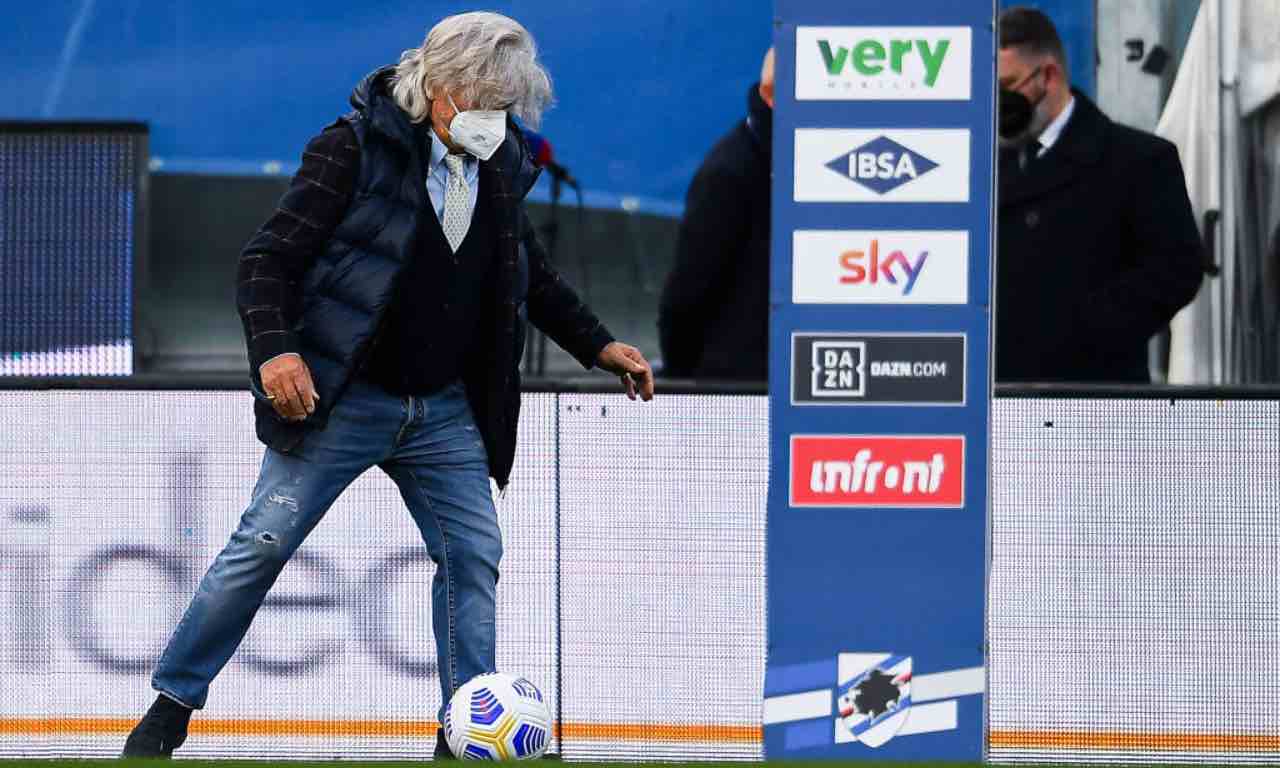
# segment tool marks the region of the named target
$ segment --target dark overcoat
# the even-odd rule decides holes
[[[1147,341],[1195,296],[1203,276],[1203,252],[1176,147],[1164,139],[1110,121],[1084,94],[1075,91],[1075,109],[1057,143],[1044,155],[1020,169],[1015,152],[1001,151],[999,169],[996,329],[996,378],[1002,381],[1149,382]]]

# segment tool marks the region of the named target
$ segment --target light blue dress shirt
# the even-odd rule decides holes
[[[449,171],[444,159],[449,149],[432,129],[431,150],[426,185],[433,207],[439,221],[443,224],[444,208]],[[468,221],[473,216],[478,195],[479,161],[472,154],[464,153],[464,174],[469,190],[469,200]]]

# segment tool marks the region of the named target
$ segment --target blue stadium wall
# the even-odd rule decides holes
[[[168,2],[80,0],[49,0],[9,9],[10,23],[0,26],[0,70],[6,73],[6,88],[0,90],[0,118],[89,118],[143,120],[151,126],[151,153],[166,172],[252,175],[293,170],[305,139],[345,110],[350,87],[370,70],[395,60],[401,50],[419,44],[428,26],[447,14],[484,6],[520,19],[537,38],[558,90],[558,106],[547,115],[543,130],[589,191],[588,205],[609,208],[629,197],[628,207],[663,215],[678,215],[689,180],[709,147],[744,112],[746,91],[758,74],[761,57],[771,38],[772,0],[499,0],[495,2],[284,0],[175,0]],[[1090,0],[1044,0],[1035,3],[1056,18],[1068,43],[1076,81],[1092,91],[1094,3]]]
[[[137,271],[136,349],[139,372],[181,369],[243,371],[245,364],[242,335],[233,306],[236,253],[274,206],[307,138],[347,109],[349,89],[368,71],[395,60],[402,49],[419,44],[428,26],[446,14],[483,6],[517,17],[535,34],[555,83],[558,101],[542,125],[561,159],[585,185],[586,216],[563,216],[557,265],[616,332],[660,360],[655,323],[661,286],[674,256],[677,223],[689,181],[712,144],[744,114],[746,92],[757,77],[763,52],[772,38],[773,0],[503,0],[496,2],[281,0],[114,0],[48,0],[7,6],[9,23],[0,26],[0,67],[7,87],[0,89],[0,119],[122,119],[144,121],[150,128],[151,204],[144,228],[149,263]],[[1093,0],[1043,0],[1037,3],[1058,22],[1070,51],[1074,78],[1092,91]],[[576,363],[551,345],[545,372],[556,375],[581,372]],[[534,222],[548,221],[546,180],[532,193]]]
[[[54,0],[22,5],[19,23],[0,27],[0,66],[8,85],[0,94],[0,117],[23,117],[140,119],[151,124],[153,154],[168,172],[258,174],[268,162],[291,170],[306,139],[345,110],[350,89],[366,72],[395,61],[402,50],[419,45],[428,27],[446,14],[483,7],[508,14],[525,23],[538,41],[557,90],[558,105],[546,117],[543,130],[601,207],[631,196],[644,208],[678,214],[687,184],[706,150],[745,110],[745,96],[771,38],[771,0],[656,2],[649,0],[500,0],[493,2],[282,0],[177,0],[165,3]]]

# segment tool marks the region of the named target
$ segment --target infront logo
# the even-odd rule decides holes
[[[802,27],[796,30],[796,99],[801,100],[969,100],[971,93],[971,33],[968,27]]]
[[[791,439],[791,506],[870,507],[926,507],[959,508],[964,504],[963,484],[964,436],[817,436],[793,435]]]
[[[825,165],[830,169],[881,195],[914,180],[938,167],[937,163],[884,136],[880,137],[830,161]]]

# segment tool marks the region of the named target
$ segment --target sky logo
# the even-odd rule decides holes
[[[936,169],[939,164],[883,135],[827,163],[826,167],[878,194],[883,195]]]
[[[916,230],[843,231],[839,230],[795,230],[792,240],[792,301],[798,304],[964,304],[968,302],[968,278],[969,258],[968,233],[964,231]]]
[[[842,271],[839,281],[843,284],[858,285],[864,283],[876,284],[882,281],[894,286],[902,284],[902,296],[909,296],[924,267],[929,255],[928,250],[922,250],[914,260],[909,260],[904,250],[894,250],[882,257],[880,253],[880,242],[878,238],[872,238],[869,249],[844,251],[839,257]]]

